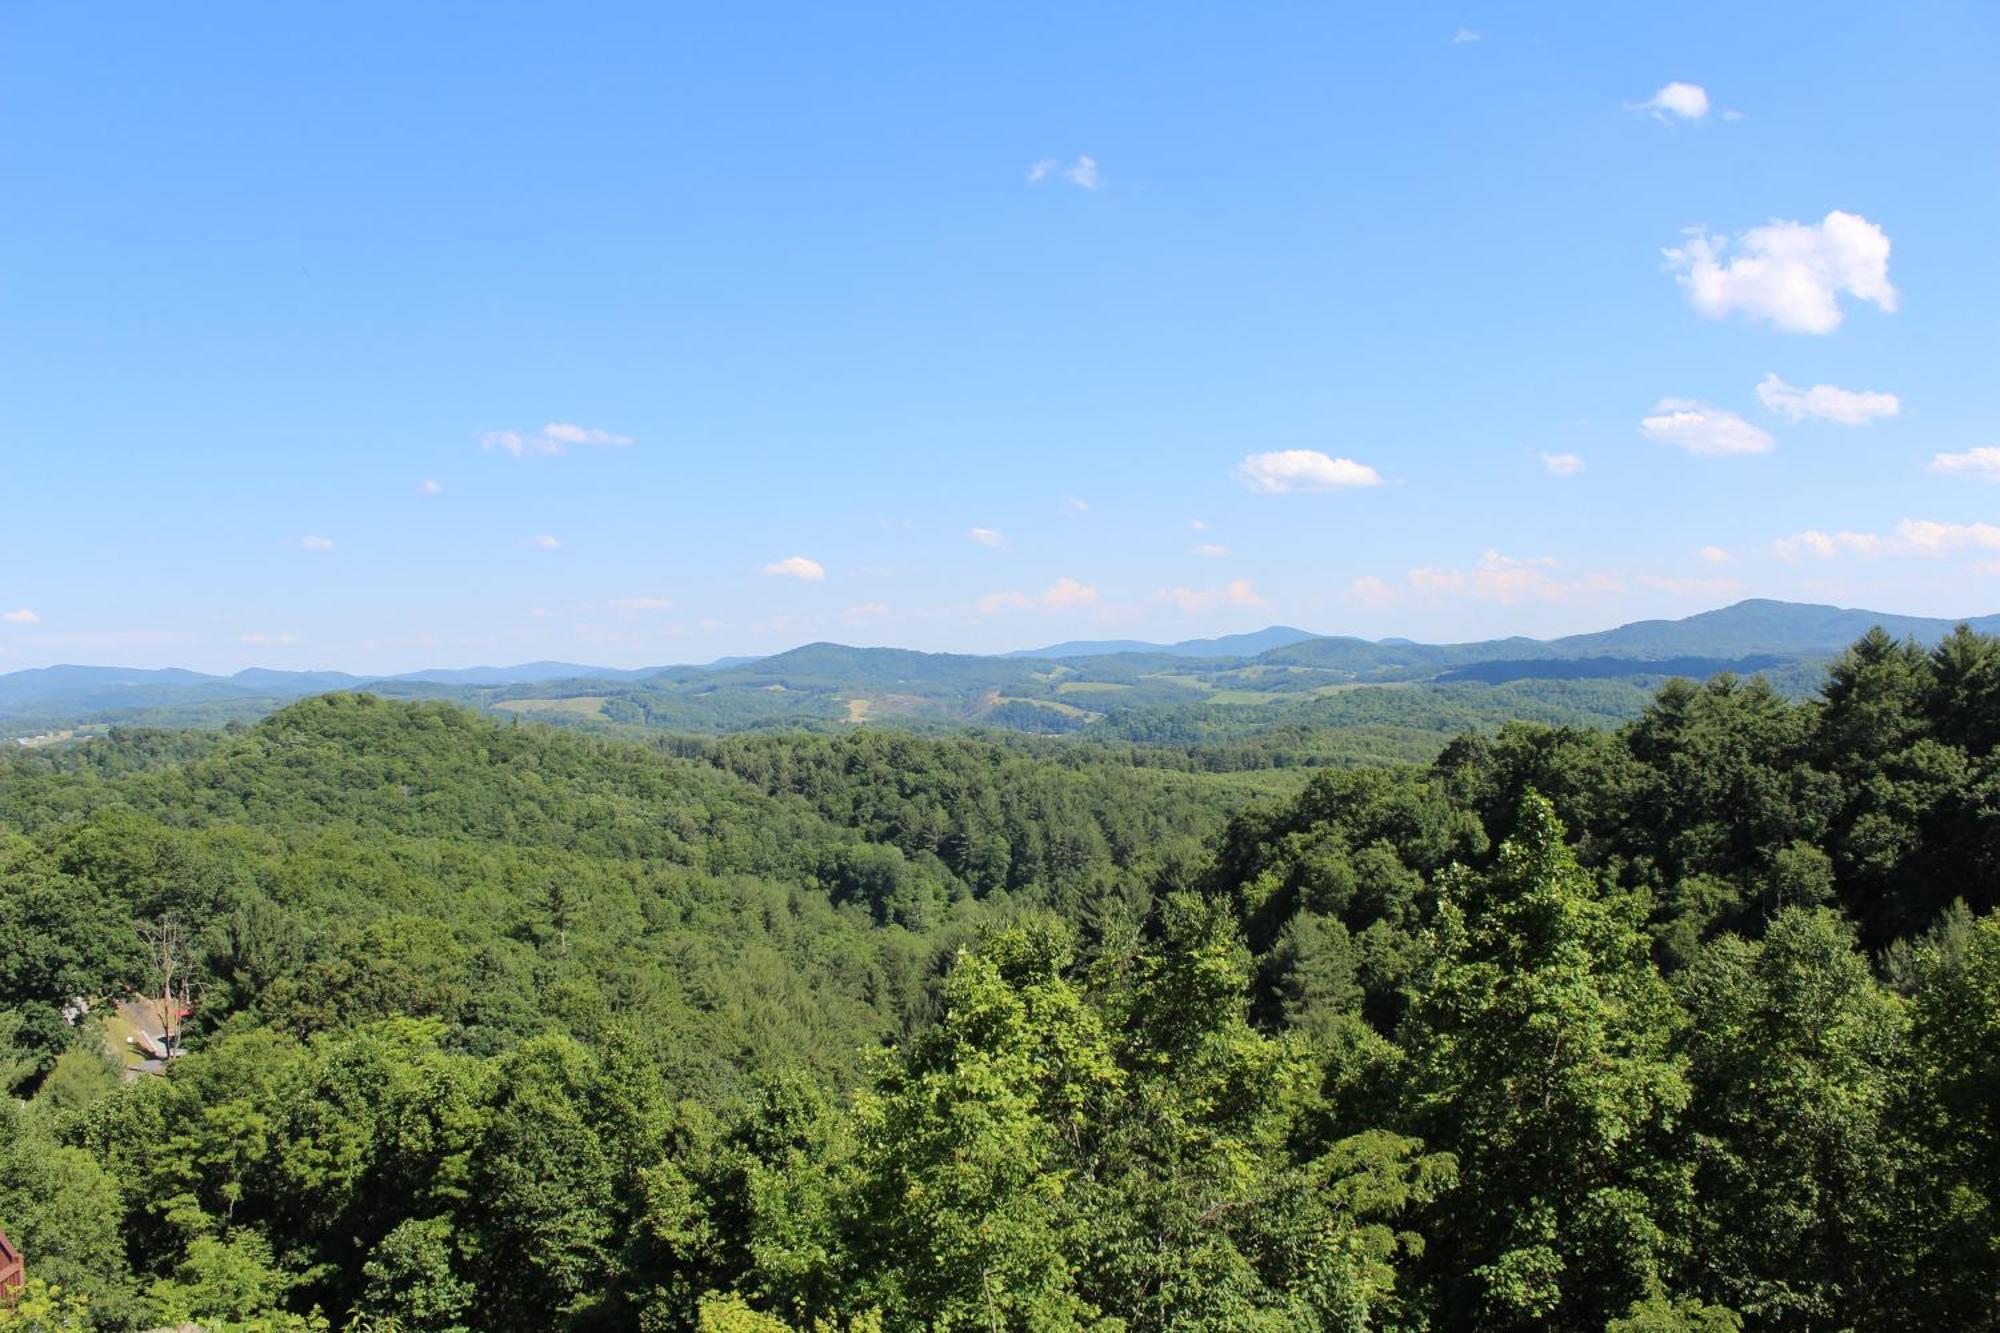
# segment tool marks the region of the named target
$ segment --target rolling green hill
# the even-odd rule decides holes
[[[1895,636],[1936,643],[1954,622],[1838,608],[1756,600],[1674,621],[1643,621],[1596,633],[1545,641],[1520,638],[1445,645],[1307,636],[1289,628],[1172,645],[1074,642],[1038,655],[977,656],[814,643],[768,657],[642,670],[614,670],[557,663],[417,672],[377,680],[327,672],[246,671],[224,678],[189,672],[62,667],[0,675],[0,735],[30,736],[87,723],[210,725],[262,716],[295,697],[361,687],[395,697],[452,699],[478,708],[597,728],[649,728],[710,734],[781,727],[833,728],[885,723],[922,729],[981,727],[1040,733],[1237,741],[1309,727],[1324,730],[1333,715],[1396,721],[1361,723],[1399,728],[1383,757],[1413,758],[1463,725],[1485,725],[1520,713],[1602,725],[1635,716],[1648,692],[1669,676],[1762,675],[1790,694],[1810,690],[1819,666],[1839,647],[1878,623]],[[1342,692],[1382,686],[1412,693],[1326,702]],[[1972,625],[2000,628],[2000,617],[1985,617]],[[1507,690],[1482,699],[1479,689]]]

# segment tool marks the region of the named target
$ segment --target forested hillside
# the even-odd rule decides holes
[[[1621,728],[1468,717],[1435,761],[1326,765],[1325,713],[1261,738],[1139,727],[1117,743],[874,732],[619,739],[486,717],[447,703],[330,694],[216,733],[139,731],[0,758],[1,1227],[24,1248],[36,1286],[0,1327],[492,1330],[1234,1329],[1893,1330],[2000,1328],[2000,641],[1961,631],[1932,649],[1875,632],[1844,652],[1810,698],[1733,677],[1667,684]],[[165,991],[188,1000],[180,1053],[143,1073],[120,1032],[118,1000]]]
[[[1790,696],[1810,694],[1830,657],[1873,624],[1932,646],[1954,627],[1951,621],[1752,599],[1676,621],[1641,621],[1600,632],[1544,641],[1522,638],[1451,644],[1315,636],[1289,628],[1163,645],[1126,641],[1060,643],[1040,652],[989,656],[812,643],[767,657],[626,670],[550,662],[362,677],[339,672],[246,670],[224,678],[186,671],[63,666],[0,674],[0,737],[44,738],[81,724],[211,726],[258,719],[303,696],[356,688],[398,698],[447,699],[482,710],[617,735],[649,730],[712,734],[779,728],[837,730],[870,723],[934,732],[978,729],[1184,745],[1245,742],[1323,763],[1430,760],[1454,734],[1518,719],[1594,725],[1629,722],[1666,678],[1756,673]],[[1975,628],[2000,629],[2000,617],[1970,621]]]

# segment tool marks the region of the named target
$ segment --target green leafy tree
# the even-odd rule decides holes
[[[1897,1180],[1886,1116],[1900,1076],[1903,1018],[1897,1001],[1876,983],[1848,925],[1830,910],[1793,908],[1774,919],[1760,942],[1727,937],[1713,942],[1678,981],[1692,1019],[1684,1041],[1696,1096],[1688,1116],[1699,1198],[1692,1238],[1701,1285],[1753,1320],[1779,1327],[1816,1327],[1854,1320],[1882,1297],[1882,1260]]]
[[[1089,1326],[1100,1316],[1073,1291],[1074,1257],[1062,1206],[1071,1179],[1062,1146],[1081,1137],[1122,1083],[1102,1023],[1064,973],[1072,958],[1069,935],[1051,923],[1032,922],[959,956],[942,989],[938,1020],[889,1065],[859,1108],[860,1160],[865,1184],[857,1199],[854,1293],[862,1304],[879,1306],[892,1323],[939,1328],[1073,1328]]]
[[[1436,1242],[1429,1255],[1447,1322],[1460,1327],[1597,1329],[1654,1285],[1674,1255],[1667,1222],[1686,1197],[1685,1172],[1663,1156],[1666,1134],[1689,1099],[1681,1063],[1670,1053],[1673,1003],[1649,956],[1633,906],[1605,897],[1577,865],[1551,804],[1530,793],[1492,874],[1448,880],[1438,911],[1434,960],[1424,977],[1408,1024],[1420,1120],[1432,1142],[1457,1156],[1462,1184],[1433,1217]]]

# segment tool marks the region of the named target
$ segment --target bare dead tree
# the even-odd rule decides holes
[[[163,1046],[169,1058],[179,1053],[184,1014],[192,1011],[196,995],[194,978],[193,945],[187,928],[178,918],[168,915],[139,926],[139,935],[147,950],[149,996],[158,1004]]]

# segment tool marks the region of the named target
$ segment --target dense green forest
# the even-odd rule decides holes
[[[1449,745],[1352,745],[1342,725],[1405,726],[1336,710],[1395,705],[1397,690],[1329,694],[1256,741],[1138,709],[1101,741],[848,730],[625,738],[490,718],[449,703],[334,693],[211,733],[136,729],[0,759],[0,1081],[0,1224],[26,1251],[33,1285],[0,1328],[491,1330],[1245,1329],[1894,1330],[2000,1328],[2000,640],[1960,631],[1931,650],[1875,632],[1851,646],[1809,697],[1729,676],[1667,683],[1622,727],[1468,716]],[[163,990],[188,997],[183,1055],[133,1077],[114,1002]]]

